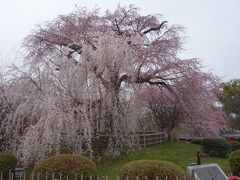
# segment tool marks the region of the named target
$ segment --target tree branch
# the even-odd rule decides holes
[[[145,34],[146,34],[152,31],[156,31],[161,29],[166,22],[167,24],[167,21],[163,21],[158,27],[154,27],[147,30],[142,33]]]

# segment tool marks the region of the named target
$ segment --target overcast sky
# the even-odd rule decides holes
[[[12,56],[19,48],[24,37],[32,31],[37,25],[53,19],[58,15],[63,14],[67,14],[74,10],[75,6],[91,8],[97,7],[104,11],[107,9],[111,10],[115,9],[118,4],[125,5],[133,4],[141,9],[142,15],[159,13],[163,15],[166,20],[170,23],[182,25],[186,27],[186,34],[187,38],[184,51],[182,56],[186,58],[196,57],[202,60],[207,69],[226,80],[236,78],[240,78],[240,0],[120,0],[34,0],[0,0],[0,56],[1,64],[7,64],[15,58]]]

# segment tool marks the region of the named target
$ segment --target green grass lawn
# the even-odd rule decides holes
[[[196,152],[200,150],[201,146],[193,144],[187,144],[183,142],[168,142],[152,146],[145,148],[135,148],[132,152],[128,153],[123,153],[120,158],[112,159],[108,159],[104,158],[97,162],[97,173],[101,176],[109,175],[110,180],[117,176],[121,167],[126,163],[130,161],[142,159],[156,159],[161,160],[170,161],[180,166],[182,169],[186,170],[186,166],[192,163],[196,163]],[[230,172],[230,168],[229,166],[228,159],[222,158],[207,157],[202,159],[202,164],[211,163],[218,163],[225,172]]]

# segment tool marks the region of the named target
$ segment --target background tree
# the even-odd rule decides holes
[[[238,79],[234,79],[236,80],[231,80],[227,82],[222,84],[222,87],[218,95],[220,101],[223,105],[224,110],[226,113],[228,118],[230,119],[231,125],[234,128],[240,130],[240,80]]]
[[[154,92],[150,93],[152,94],[152,98],[149,98],[149,107],[152,114],[157,124],[160,131],[165,131],[168,135],[169,140],[171,140],[171,132],[174,128],[178,127],[183,117],[181,117],[183,114],[183,110],[181,105],[179,101],[176,96],[168,92],[161,91],[157,91],[158,94],[153,95]]]
[[[164,89],[157,87],[146,87],[138,90],[138,95],[141,99],[144,104],[148,107],[154,118],[156,123],[158,124],[159,130],[166,130],[170,137],[171,132],[173,128],[180,127],[182,134],[205,137],[210,136],[219,136],[219,129],[228,127],[228,122],[225,117],[225,113],[221,107],[217,106],[218,99],[215,95],[218,85],[219,80],[209,74],[201,73],[196,74],[196,73],[175,82],[169,87],[172,89]]]

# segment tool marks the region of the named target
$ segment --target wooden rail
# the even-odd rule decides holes
[[[139,139],[139,144],[141,147],[145,147],[149,145],[158,144],[163,142],[167,140],[167,136],[165,132],[146,132],[144,133],[145,132],[138,134],[137,135]]]
[[[149,145],[158,144],[167,140],[167,136],[165,132],[137,132],[136,135],[136,142],[135,146],[138,146],[145,147]],[[100,141],[101,147],[106,147],[108,142],[109,136],[105,135],[101,135],[100,137]]]

